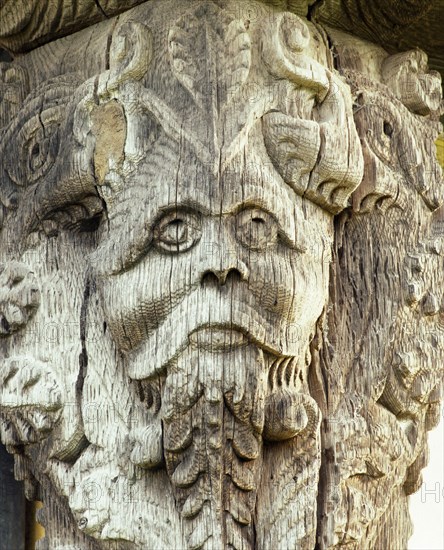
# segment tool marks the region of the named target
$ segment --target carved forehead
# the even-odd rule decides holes
[[[126,196],[132,195],[143,196],[154,205],[180,203],[194,204],[209,213],[226,213],[236,210],[238,205],[252,201],[265,204],[276,213],[291,210],[296,202],[297,194],[280,176],[267,154],[262,140],[260,124],[251,132],[249,141],[232,160],[225,170],[220,173],[215,173],[212,165],[204,164],[195,154],[191,147],[184,146],[180,148],[177,143],[162,136],[153,144],[152,148],[140,162],[122,192]],[[113,182],[109,180],[109,184],[113,189]]]
[[[144,234],[162,214],[172,208],[196,210],[207,216],[233,215],[245,208],[256,207],[271,213],[285,234],[293,241],[296,233],[301,237],[311,235],[314,240],[324,242],[326,236],[332,237],[330,229],[331,217],[327,212],[312,202],[299,196],[281,177],[266,154],[262,139],[252,140],[221,175],[215,175],[211,167],[205,165],[186,148],[180,156],[173,143],[163,136],[153,146],[153,150],[138,166],[136,171],[125,186],[118,191],[110,190],[107,215],[112,227],[129,227],[136,224],[140,233]],[[112,181],[105,181],[104,186],[113,185]],[[259,133],[253,132],[259,138]]]

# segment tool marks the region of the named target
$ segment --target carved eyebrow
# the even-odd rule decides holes
[[[153,196],[149,202],[139,203],[141,207],[138,220],[132,230],[128,230],[127,210],[122,207],[112,221],[113,233],[118,235],[118,239],[109,239],[101,245],[94,254],[94,260],[100,272],[107,275],[115,274],[129,269],[147,253],[152,245],[153,229],[161,217],[175,211],[186,211],[199,212],[202,216],[235,215],[246,208],[257,208],[263,210],[275,220],[279,229],[279,234],[284,243],[291,248],[304,252],[308,247],[308,239],[307,222],[302,208],[298,208],[298,202],[304,200],[283,182],[267,178],[267,185],[262,184],[250,178],[237,188],[238,192],[230,196],[224,196],[222,205],[215,200],[213,208],[208,207],[208,191],[203,188],[182,190],[172,201],[156,201]]]
[[[235,215],[246,209],[256,208],[262,210],[271,216],[277,224],[279,229],[279,234],[287,246],[301,250],[306,246],[299,241],[303,241],[307,240],[300,235],[301,231],[296,231],[295,217],[296,218],[295,208],[292,208],[291,214],[284,212],[279,216],[279,205],[282,210],[282,204],[293,206],[287,193],[285,197],[288,201],[279,202],[280,198],[273,193],[263,188],[258,188],[256,188],[264,193],[253,194],[248,198],[240,202],[218,210],[213,212],[202,203],[205,197],[208,201],[208,196],[203,193],[198,193],[195,198],[187,197],[180,198],[180,202],[175,202],[158,207],[158,214],[152,218],[151,228],[156,224],[160,217],[176,210],[181,211],[191,211],[198,212],[204,216],[216,216],[220,215],[225,216]]]
[[[146,220],[139,222],[132,232],[126,231],[124,226],[118,227],[114,230],[121,233],[117,239],[110,238],[97,249],[93,256],[100,274],[107,275],[116,275],[121,272],[129,269],[148,253],[152,245],[154,227],[162,218],[172,212],[198,212],[203,216],[233,216],[247,209],[256,209],[264,211],[274,219],[278,227],[278,234],[285,245],[302,253],[306,252],[308,245],[307,231],[305,229],[306,221],[298,218],[297,231],[294,221],[295,210],[293,208],[293,215],[285,217],[284,221],[291,222],[286,224],[281,222],[273,211],[262,201],[253,199],[242,202],[229,212],[217,213],[212,213],[206,208],[204,214],[201,208],[192,208],[189,201],[182,203],[173,203],[160,209],[154,219]]]

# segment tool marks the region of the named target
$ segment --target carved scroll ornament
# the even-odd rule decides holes
[[[416,489],[426,431],[433,423],[441,373],[436,366],[443,339],[440,239],[440,174],[429,149],[439,127],[433,121],[441,102],[436,81],[411,75],[402,58],[381,53],[381,81],[374,85],[352,61],[335,70],[326,31],[297,16],[253,1],[151,1],[69,38],[44,46],[13,62],[12,87],[23,99],[5,93],[2,108],[1,240],[5,258],[0,275],[0,346],[5,355],[0,364],[1,440],[16,457],[16,476],[26,479],[28,497],[44,499],[46,536],[40,548],[295,548],[370,547],[380,536],[382,515],[390,508],[380,495]],[[414,123],[428,135],[425,143],[408,132]],[[417,335],[402,335],[403,327],[418,323]],[[393,351],[384,344],[396,338],[403,347]],[[423,54],[414,54],[420,72],[425,70]],[[38,64],[49,53],[56,59],[51,65]],[[419,221],[413,233],[405,212]],[[403,82],[418,83],[417,87],[404,93]],[[366,275],[355,275],[367,261]],[[392,255],[395,242],[403,253]],[[376,283],[364,278],[375,272]]]

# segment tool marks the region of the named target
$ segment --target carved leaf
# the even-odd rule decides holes
[[[113,37],[110,52],[110,67],[111,73],[109,83],[105,86],[109,90],[115,89],[121,84],[127,80],[139,80],[143,78],[147,71],[152,59],[153,51],[153,40],[151,31],[144,24],[137,22],[126,22],[118,29]]]
[[[7,336],[23,328],[35,312],[39,305],[40,301],[40,293],[34,276],[27,266],[19,262],[11,262],[3,266],[0,265],[0,336]]]
[[[233,100],[235,94],[246,80],[248,76],[251,62],[250,39],[243,23],[233,18],[220,8],[211,2],[205,2],[192,15],[188,14],[179,20],[170,31],[169,38],[169,49],[173,71],[177,78],[191,94],[200,108],[211,106],[215,112],[223,105]]]
[[[299,194],[303,195],[308,185],[308,176],[315,166],[320,146],[320,130],[317,122],[297,119],[277,112],[267,114],[263,118],[263,131],[265,144],[269,155],[275,167],[284,180],[292,186]]]
[[[0,409],[12,423],[16,434],[15,444],[22,443],[29,443],[45,437],[57,421],[60,415],[60,410],[62,406],[62,396],[59,382],[52,367],[47,364],[25,356],[19,356],[6,360],[0,367]]]

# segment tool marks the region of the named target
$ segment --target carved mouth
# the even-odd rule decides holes
[[[213,325],[211,326],[205,326],[196,330],[189,335],[189,340],[190,344],[200,349],[214,352],[227,351],[242,346],[247,345],[249,340],[240,327],[232,327],[228,328],[218,325]]]

